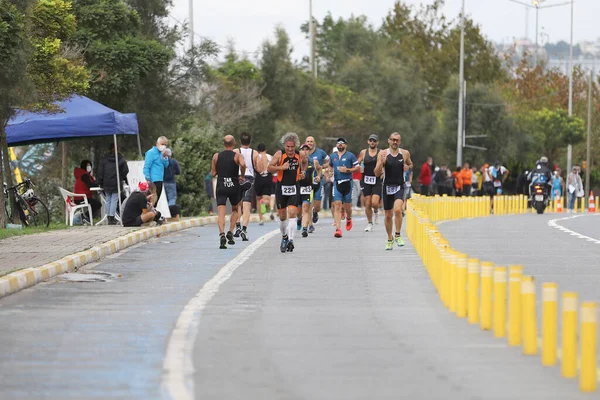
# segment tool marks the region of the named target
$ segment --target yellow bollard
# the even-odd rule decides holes
[[[522,266],[512,265],[509,269],[509,339],[508,337],[509,346],[517,346],[521,345],[522,328],[521,303],[521,296]]]
[[[555,283],[544,283],[542,287],[542,365],[547,366],[554,366],[557,361],[557,345],[558,315],[558,285]]]
[[[535,284],[532,276],[523,276],[521,286],[523,322],[523,353],[526,355],[533,355],[537,354],[537,330],[535,290]]]
[[[457,284],[457,270],[458,254],[455,250],[451,250],[449,260],[449,291],[449,310],[454,313],[456,313],[457,301],[457,290],[456,292]]]
[[[593,302],[583,302],[581,306],[581,338],[580,357],[581,361],[580,380],[580,390],[584,392],[595,392],[597,388],[597,336],[598,332],[597,323],[597,304]]]
[[[494,269],[494,304],[493,309],[494,337],[506,337],[506,297],[507,275],[506,267],[499,266]]]
[[[562,296],[562,330],[561,334],[562,344],[562,359],[561,372],[563,377],[568,378],[572,378],[576,377],[577,371],[576,346],[577,346],[577,294],[573,292],[564,292]]]
[[[493,292],[493,263],[489,262],[483,262],[481,265],[481,305],[480,309],[481,313],[481,317],[480,326],[482,330],[492,330],[492,310],[493,304],[492,300]]]
[[[468,317],[468,322],[471,324],[479,324],[479,288],[480,272],[479,259],[468,259],[468,312],[467,310]]]
[[[457,317],[462,318],[467,318],[467,285],[468,269],[467,271],[468,263],[468,258],[466,254],[459,254],[457,264],[456,294],[457,298],[456,303],[456,313]]]

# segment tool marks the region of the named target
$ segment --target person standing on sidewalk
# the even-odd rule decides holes
[[[368,148],[363,150],[359,153],[358,162],[364,165],[364,169],[362,181],[362,189],[365,201],[365,213],[367,217],[368,224],[364,231],[371,232],[373,228],[373,223],[378,221],[378,213],[382,187],[382,180],[380,176],[376,176],[374,172],[377,162],[377,158],[380,151],[378,147],[378,134],[371,134],[368,139]]]
[[[146,152],[145,156],[143,172],[147,182],[152,182],[156,187],[157,194],[156,203],[158,203],[162,193],[165,168],[167,168],[169,164],[166,148],[167,148],[168,140],[165,136],[160,136],[157,140],[156,145]]]
[[[223,138],[224,150],[213,155],[211,172],[213,177],[217,178],[216,194],[218,213],[218,226],[220,233],[220,249],[227,249],[226,244],[235,245],[233,233],[238,216],[238,206],[240,202],[241,189],[240,185],[244,180],[246,168],[244,157],[239,153],[233,151],[235,144],[235,139],[232,135],[228,135]],[[232,210],[230,221],[230,229],[226,235],[224,230],[225,226],[226,208],[227,200],[229,200]]]
[[[420,194],[424,196],[428,196],[430,187],[432,182],[432,174],[431,167],[433,160],[431,156],[427,156],[427,160],[421,167],[418,180],[420,187]]]
[[[401,135],[395,132],[390,135],[388,141],[390,148],[380,151],[375,172],[376,176],[384,173],[383,188],[383,201],[385,213],[385,226],[388,238],[386,245],[385,250],[393,250],[394,240],[398,246],[404,246],[404,242],[401,237],[402,217],[404,198],[404,172],[412,168],[413,164],[408,151],[400,148],[401,140]],[[395,218],[395,238],[392,234],[394,218]]]
[[[165,193],[167,197],[168,204],[170,207],[176,205],[177,195],[177,190],[175,178],[176,176],[181,174],[181,169],[179,164],[177,160],[172,157],[172,151],[170,148],[166,148],[169,165],[165,168],[164,179],[164,183]]]
[[[356,157],[353,153],[347,151],[347,140],[341,136],[337,141],[336,146],[338,151],[333,153],[330,157],[330,164],[333,169],[334,178],[333,201],[334,215],[336,230],[333,237],[342,238],[342,232],[340,227],[342,216],[342,208],[345,208],[346,214],[346,230],[349,231],[352,229],[352,173],[359,170],[360,166]]]
[[[567,212],[574,212],[574,210],[578,192],[584,191],[583,184],[580,176],[578,172],[577,166],[573,166],[571,173],[568,175],[566,184],[567,186],[568,199],[567,206]]]
[[[262,170],[258,162],[258,152],[256,152],[250,147],[252,138],[250,134],[244,131],[240,136],[241,148],[233,150],[243,156],[246,166],[244,180],[250,184],[249,189],[243,192],[240,204],[241,209],[241,213],[238,218],[242,221],[236,221],[236,231],[233,237],[242,237],[242,241],[248,241],[247,228],[250,219],[252,198],[254,195],[254,187],[255,173],[261,174]]]
[[[291,132],[284,135],[281,140],[284,147],[284,151],[279,150],[274,155],[271,162],[268,167],[268,171],[277,175],[278,182],[276,192],[276,200],[280,224],[280,229],[282,236],[280,247],[282,253],[294,251],[294,236],[296,229],[296,217],[298,213],[299,198],[298,181],[304,178],[308,165],[308,161],[305,155],[301,155],[296,149],[300,146],[298,135]]]
[[[122,181],[126,181],[129,170],[127,162],[119,152],[118,157],[119,177],[121,182],[117,181],[117,169],[115,159],[115,149],[114,144],[111,143],[108,147],[108,152],[101,161],[99,167],[97,181],[99,185],[104,191],[106,200],[106,212],[108,225],[116,225],[117,223],[115,216],[118,204],[119,204],[118,193],[119,186],[121,186],[121,191],[124,191],[121,183]]]

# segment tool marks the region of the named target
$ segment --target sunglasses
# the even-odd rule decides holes
[[[368,139],[368,142],[377,142],[377,140],[375,139]]]

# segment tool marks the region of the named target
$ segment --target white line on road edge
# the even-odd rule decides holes
[[[163,370],[162,387],[172,399],[183,400],[194,400],[194,386],[193,375],[195,371],[193,366],[192,353],[199,326],[202,311],[218,291],[221,285],[228,280],[236,269],[249,259],[252,254],[271,238],[281,231],[277,229],[264,235],[251,244],[219,270],[213,278],[204,284],[196,296],[189,301],[179,316],[168,342],[165,358],[163,364]]]
[[[555,219],[548,221],[548,226],[553,227],[571,235],[581,239],[585,239],[590,242],[597,243],[595,244],[600,244],[600,240],[581,234],[577,232],[564,227],[558,224],[557,222],[560,221],[578,218],[586,216],[589,216],[589,214],[583,214],[567,217]],[[592,216],[599,215],[599,214],[592,214]]]

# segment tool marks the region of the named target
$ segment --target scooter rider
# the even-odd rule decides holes
[[[552,172],[548,166],[548,157],[541,157],[539,161],[536,163],[536,167],[530,172],[527,178],[529,182],[530,180],[529,191],[530,201],[533,195],[532,192],[533,186],[538,183],[543,183],[545,186],[545,190],[548,195],[551,188]]]

